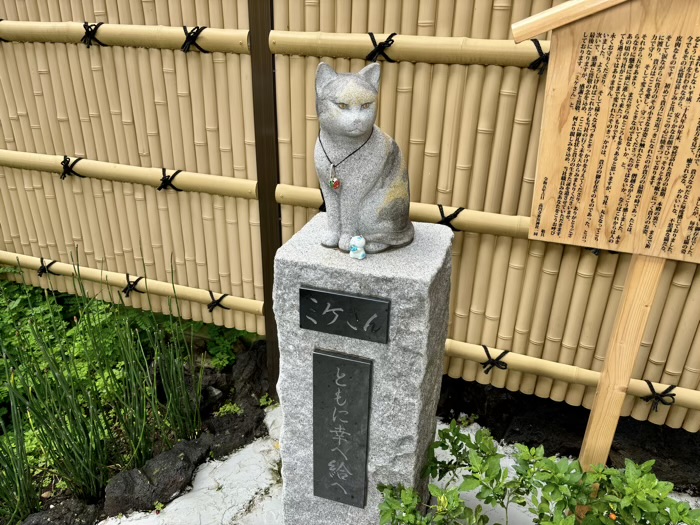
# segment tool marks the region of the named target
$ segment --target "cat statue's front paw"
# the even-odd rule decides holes
[[[367,242],[364,249],[366,253],[378,253],[388,249],[390,245],[382,243],[376,242]]]
[[[339,245],[340,234],[336,233],[329,233],[321,242],[322,246],[329,248],[337,248]]]
[[[339,240],[337,245],[339,249],[345,252],[349,252],[351,247],[351,242],[352,236],[348,234],[342,234]]]

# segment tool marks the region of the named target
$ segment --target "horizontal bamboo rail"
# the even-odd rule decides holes
[[[464,210],[450,222],[456,230],[497,235],[502,235],[516,238],[527,239],[529,228],[529,217],[519,216],[511,216],[472,210]],[[319,189],[280,184],[276,188],[275,196],[279,204],[318,208],[322,203],[321,193]],[[437,223],[442,219],[439,209],[436,205],[412,202],[410,208],[410,219],[420,222]],[[458,209],[454,207],[444,206],[443,211],[447,217]]]
[[[112,24],[103,24],[97,29],[96,38],[104,44],[110,46],[133,47],[179,50],[185,41],[185,34],[182,27]],[[35,22],[3,20],[0,24],[0,39],[12,42],[69,43],[80,44],[86,32],[81,22]],[[197,44],[207,51],[242,54],[249,54],[248,30],[207,28],[198,36]],[[95,47],[100,45],[94,42]],[[195,45],[190,47],[195,50]]]
[[[137,292],[148,293],[163,297],[170,297],[206,305],[212,301],[209,291],[196,288],[143,278],[134,288]],[[69,277],[79,277],[83,280],[122,288],[128,285],[126,274],[85,267],[59,262],[50,265],[50,272],[54,274]],[[38,271],[42,265],[41,258],[4,251],[0,251],[0,264]],[[263,301],[227,296],[221,300],[221,305],[234,310],[263,316]],[[129,275],[132,282],[139,276],[131,275]],[[221,294],[217,293],[214,297],[218,298]],[[43,261],[48,265],[49,261]]]
[[[597,387],[601,376],[600,372],[569,365],[521,354],[510,352],[501,361],[507,364],[509,370],[533,374],[567,382],[571,384],[578,384],[593,387]],[[446,342],[446,355],[483,363],[487,361],[486,353],[481,345],[466,343],[449,339]],[[691,409],[700,410],[700,391],[680,387],[676,387],[672,392],[675,396],[675,405]],[[641,379],[631,379],[627,387],[627,394],[642,397],[648,396],[650,392],[648,385]],[[670,385],[652,383],[655,391],[660,394]],[[491,357],[495,359],[501,354],[502,350],[488,347]]]
[[[509,40],[476,39],[465,37],[453,37],[398,35],[393,37],[394,42],[385,53],[395,61],[466,65],[475,64],[526,67],[538,58],[538,52],[531,42],[517,44]],[[361,33],[338,33],[287,31],[272,30],[269,36],[269,46],[273,54],[364,59],[374,48],[368,35]],[[380,42],[388,38],[389,34],[376,34],[375,39]],[[540,42],[544,53],[548,52],[550,43],[546,41]]]
[[[173,184],[179,189],[186,191],[191,191],[223,196],[238,197],[249,199],[257,199],[257,182],[252,180],[182,171],[173,180]],[[75,166],[73,170],[83,176],[98,179],[119,182],[135,183],[155,187],[159,187],[163,173],[161,168],[147,168],[85,159],[81,159]],[[19,169],[58,173],[63,173],[62,156],[4,150],[0,150],[0,166]],[[174,170],[168,170],[167,175],[172,177]]]
[[[628,0],[571,0],[515,23],[512,26],[512,31],[515,42],[520,42],[534,37],[539,34],[558,28],[622,3]]]

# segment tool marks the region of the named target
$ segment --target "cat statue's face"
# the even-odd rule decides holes
[[[370,64],[357,73],[337,73],[328,64],[321,62],[318,67],[316,77],[317,112],[321,129],[330,135],[353,137],[361,137],[365,135],[371,130],[376,118],[377,106],[376,102],[379,89],[380,67],[377,63]]]

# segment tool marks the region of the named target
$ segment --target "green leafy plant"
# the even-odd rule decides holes
[[[684,523],[689,525],[700,523],[700,510],[691,510],[687,502],[679,502],[668,496],[674,488],[672,483],[659,481],[652,471],[654,460],[638,465],[628,459],[625,462],[625,468],[621,470],[597,466],[587,476],[588,482],[597,484],[598,490],[597,498],[592,500],[589,504],[591,510],[582,523],[587,524],[607,524],[615,522],[627,524],[664,525]]]
[[[164,419],[176,439],[192,439],[196,438],[201,427],[201,419],[200,408],[202,393],[202,381],[203,367],[199,367],[199,373],[197,372],[196,359],[191,342],[188,344],[179,319],[171,316],[168,320],[167,331],[160,329],[148,335],[151,347],[156,351],[154,358],[165,399],[165,410]]]
[[[264,408],[277,405],[277,403],[274,399],[270,397],[268,393],[265,393],[259,400],[259,405]]]
[[[8,389],[11,417],[11,429],[7,428],[0,419],[0,428],[2,432],[0,439],[0,519],[7,523],[19,523],[39,508],[39,499],[38,492],[33,483],[30,463],[25,444],[24,424],[12,390]],[[4,355],[4,348],[0,339],[0,355]],[[5,378],[9,384],[11,380],[9,375]]]
[[[29,413],[32,426],[43,449],[50,459],[53,467],[65,481],[73,493],[88,500],[98,500],[107,481],[110,443],[110,426],[105,414],[100,408],[99,401],[100,396],[94,383],[85,377],[96,365],[88,359],[83,360],[76,357],[76,348],[63,339],[58,349],[52,346],[51,341],[33,320],[28,320],[31,336],[22,338],[26,348],[34,348],[35,352],[30,352],[20,361],[15,357],[9,359],[10,364],[16,368],[23,367],[23,372],[16,375],[16,385],[8,385],[14,395]],[[51,328],[57,340],[61,324],[57,319]]]
[[[600,467],[584,474],[578,461],[565,458],[545,457],[543,447],[530,448],[516,444],[515,464],[510,469],[501,464],[503,456],[487,429],[480,429],[472,436],[463,432],[461,426],[453,421],[450,426],[439,431],[437,440],[429,450],[425,474],[445,482],[445,489],[431,484],[428,489],[438,505],[423,504],[414,489],[401,487],[379,486],[384,498],[380,506],[381,524],[487,524],[488,520],[479,504],[474,510],[467,508],[460,495],[474,491],[477,499],[491,506],[504,508],[507,525],[510,506],[514,504],[528,508],[533,517],[533,523],[544,525],[576,525],[576,508],[584,506],[590,510],[582,521],[583,525],[609,525],[616,522],[631,525],[700,525],[700,510],[691,510],[689,504],[668,497],[674,485],[659,481],[651,471],[653,460],[640,466],[629,460],[623,470]],[[591,497],[597,489],[597,498]]]
[[[238,405],[229,401],[228,403],[223,404],[215,414],[216,417],[222,417],[230,414],[241,415],[244,413],[244,409]]]

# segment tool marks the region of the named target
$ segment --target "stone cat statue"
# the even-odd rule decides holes
[[[369,254],[410,244],[414,236],[414,229],[409,217],[409,186],[407,169],[401,152],[395,141],[375,126],[380,75],[380,66],[376,63],[370,64],[356,74],[335,72],[328,64],[321,62],[318,67],[316,77],[317,110],[320,128],[314,156],[317,173],[326,205],[328,232],[322,242],[323,246],[349,251],[353,236],[363,236],[366,242],[364,249]]]

